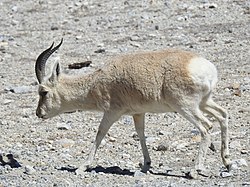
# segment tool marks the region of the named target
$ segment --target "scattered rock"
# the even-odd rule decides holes
[[[189,172],[185,173],[186,177],[192,179],[197,179],[198,177],[198,172],[196,170],[192,170]]]
[[[131,46],[135,47],[140,48],[141,46],[139,43],[131,41],[130,44]]]
[[[92,62],[93,61],[84,61],[86,62],[75,63],[69,64],[68,67],[70,69],[80,69],[84,67],[89,67]]]
[[[136,172],[135,170],[134,177],[145,177],[146,175],[147,174],[137,170]]]
[[[21,94],[30,93],[34,91],[34,87],[28,86],[20,86],[16,87],[13,87],[4,89],[7,91],[11,91],[9,92]]]
[[[59,123],[58,121],[57,126],[57,128],[60,130],[67,130],[71,129],[71,127],[69,123]]]
[[[55,143],[58,145],[62,146],[64,148],[72,147],[75,143],[72,139],[59,139],[61,140],[57,140]]]
[[[27,175],[31,175],[35,173],[36,171],[33,166],[27,165],[26,164],[24,173],[29,174]]]
[[[165,151],[169,150],[169,145],[163,144],[161,144],[157,146],[156,151]]]
[[[59,30],[59,27],[57,26],[51,26],[51,30],[54,31],[55,30]]]
[[[235,90],[233,94],[236,96],[241,97],[242,93],[240,89],[236,90]]]
[[[109,137],[109,141],[111,142],[115,142],[116,140],[117,139],[113,137]]]
[[[17,12],[18,11],[18,7],[16,6],[14,6],[10,9],[14,12]]]
[[[240,108],[239,111],[240,113],[249,112],[250,112],[250,107],[245,107],[247,108]]]
[[[247,154],[248,152],[248,151],[243,149],[242,151],[241,149],[241,154]]]
[[[223,178],[231,177],[233,174],[229,172],[221,172],[220,176]]]
[[[239,159],[233,160],[233,164],[234,164],[238,167],[248,167],[247,161],[244,159],[243,158]]]
[[[93,52],[98,53],[105,53],[106,51],[106,50],[102,48],[100,49],[99,49]]]
[[[158,138],[156,137],[146,137],[146,141],[148,144],[152,144],[156,142],[157,142]]]
[[[242,182],[242,186],[247,186],[245,187],[250,186],[250,182],[244,181],[246,182]]]
[[[204,3],[206,4],[202,5],[202,8],[209,9],[214,9],[218,7],[218,5],[214,3]]]
[[[176,148],[178,150],[182,149],[188,146],[190,144],[188,143],[181,143],[177,145]]]
[[[5,99],[3,102],[4,105],[7,105],[13,102],[13,100],[11,100]]]
[[[249,186],[249,127],[250,123],[249,116],[250,79],[249,72],[249,2],[243,0],[215,1],[207,0],[181,1],[167,0],[132,1],[108,1],[68,0],[63,3],[56,3],[50,0],[27,1],[17,1],[5,0],[0,2],[0,74],[0,153],[15,153],[14,158],[24,167],[16,168],[11,168],[5,154],[2,154],[4,163],[0,161],[0,186],[122,186],[221,186]],[[219,79],[215,93],[214,100],[229,111],[230,152],[234,158],[244,158],[246,162],[242,161],[234,163],[237,170],[230,173],[223,173],[221,177],[218,171],[222,164],[220,156],[221,138],[218,121],[214,122],[212,140],[215,144],[216,152],[208,151],[204,166],[216,174],[205,178],[199,175],[199,180],[186,180],[182,171],[184,167],[184,172],[193,168],[198,151],[200,135],[187,120],[173,113],[159,114],[146,114],[145,123],[145,132],[148,137],[147,143],[152,162],[152,169],[155,174],[137,172],[133,174],[135,170],[139,170],[138,164],[143,158],[139,139],[135,131],[132,117],[122,118],[110,129],[110,133],[113,137],[106,136],[106,145],[102,143],[91,166],[94,174],[84,170],[82,177],[74,174],[75,168],[62,170],[58,169],[65,165],[72,164],[77,167],[84,164],[95,138],[102,115],[101,113],[88,112],[64,114],[47,120],[43,120],[36,117],[35,112],[38,100],[37,85],[34,69],[34,64],[39,51],[47,48],[53,41],[57,42],[61,37],[65,38],[65,43],[48,61],[46,72],[50,73],[51,67],[54,61],[53,56],[61,56],[61,61],[62,68],[72,74],[80,73],[85,75],[94,71],[105,65],[105,58],[140,51],[146,51],[159,50],[167,48],[180,48],[193,51],[201,54],[216,65]],[[74,68],[80,68],[85,61],[92,59],[91,68],[69,69],[68,65],[78,61]],[[15,89],[24,85],[31,86],[25,90]],[[171,167],[173,171],[168,173],[166,167]],[[94,169],[100,164],[102,168]],[[192,178],[196,178],[195,174],[191,174]],[[120,168],[111,168],[116,165]],[[123,171],[125,167],[129,172]],[[6,92],[5,87],[10,87]]]

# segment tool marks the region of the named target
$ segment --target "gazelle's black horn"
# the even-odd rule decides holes
[[[38,80],[39,84],[41,83],[46,74],[45,73],[45,67],[47,59],[60,47],[63,42],[63,38],[62,38],[60,43],[57,46],[53,48],[54,42],[52,44],[49,48],[42,52],[38,57],[36,61],[35,68],[36,75]]]

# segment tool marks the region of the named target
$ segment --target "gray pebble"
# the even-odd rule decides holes
[[[37,171],[32,167],[34,166],[26,165],[25,167],[25,171],[24,172],[29,175],[31,175],[35,173]]]
[[[221,172],[221,174],[220,174],[222,178],[224,178],[231,177],[233,174],[229,172]]]
[[[4,90],[9,91],[13,93],[16,93],[21,94],[30,93],[34,91],[34,87],[28,86],[19,86],[15,87],[7,88]]]

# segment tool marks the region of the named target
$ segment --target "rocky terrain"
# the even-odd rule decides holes
[[[192,0],[188,1],[174,0],[123,0],[119,1],[111,0],[74,0],[40,1],[22,0],[15,1],[7,0],[0,0],[0,7],[0,156],[0,186],[94,186],[132,186],[136,187],[149,186],[250,186],[250,52],[250,0]],[[230,149],[235,168],[231,173],[225,172],[220,156],[220,136],[219,125],[215,120],[212,132],[212,139],[215,146],[215,151],[208,151],[206,162],[208,176],[189,180],[186,174],[194,165],[200,139],[200,134],[192,125],[177,114],[172,113],[164,114],[147,114],[146,121],[147,125],[146,130],[147,142],[152,161],[152,171],[146,175],[140,172],[139,164],[143,159],[138,139],[130,116],[125,116],[113,125],[97,153],[95,162],[92,167],[82,176],[75,175],[74,171],[87,156],[94,139],[102,114],[90,112],[79,112],[63,115],[44,121],[37,118],[35,112],[38,99],[37,88],[37,82],[34,71],[34,64],[37,56],[53,42],[59,43],[62,37],[65,42],[55,56],[60,57],[64,69],[70,73],[88,73],[104,65],[107,59],[116,55],[139,51],[154,50],[173,47],[197,52],[211,61],[217,66],[219,74],[219,83],[214,97],[217,102],[229,111],[230,117]],[[91,66],[78,70],[68,70],[68,65],[77,62],[82,62],[92,60]],[[49,62],[53,64],[53,57]]]

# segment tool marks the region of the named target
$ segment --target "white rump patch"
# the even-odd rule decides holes
[[[195,84],[196,84],[207,87],[210,90],[214,88],[217,82],[217,70],[215,66],[209,61],[201,57],[196,57],[192,59],[188,66],[188,69],[193,80]]]

